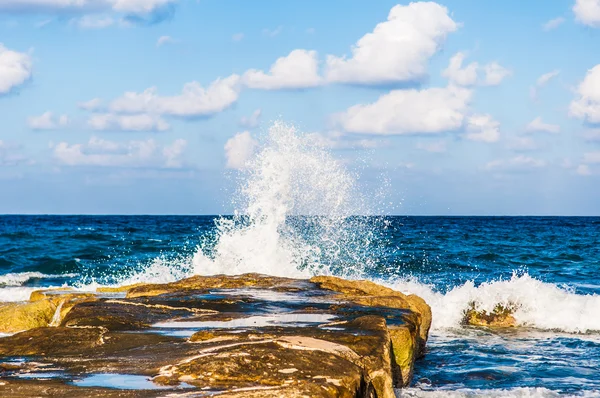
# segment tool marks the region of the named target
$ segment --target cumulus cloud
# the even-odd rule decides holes
[[[440,48],[449,33],[456,31],[459,26],[448,14],[448,9],[434,2],[415,2],[408,5],[397,5],[392,8],[386,21],[378,24],[372,32],[365,35],[353,46],[351,58],[328,55],[326,63],[326,79],[333,82],[367,84],[379,84],[413,82],[422,80],[427,74],[428,61]]]
[[[573,7],[573,11],[575,15],[576,20],[581,23],[593,27],[600,27],[600,0],[576,0]]]
[[[170,168],[179,168],[183,167],[183,161],[182,156],[184,152],[187,145],[187,141],[183,139],[176,139],[172,144],[165,147],[162,152],[163,156],[165,160],[165,167]]]
[[[462,65],[466,56],[464,52],[459,52],[450,59],[449,65],[446,69],[442,71],[442,76],[447,78],[452,83],[464,86],[469,86],[473,85],[477,82],[479,66],[477,62],[473,62],[464,67]]]
[[[491,62],[493,63],[488,64],[483,67],[485,75],[483,83],[485,85],[492,86],[499,85],[505,78],[511,74],[510,70],[502,66],[496,62]]]
[[[522,170],[540,168],[546,166],[546,162],[542,160],[522,155],[510,159],[500,160],[495,160],[490,162],[486,164],[485,169],[490,170]]]
[[[56,115],[52,112],[48,111],[38,116],[33,116],[28,118],[28,125],[31,129],[36,130],[53,130],[67,126],[69,122],[69,118],[65,115]]]
[[[334,115],[334,119],[346,132],[357,133],[367,133],[384,135],[421,134],[433,134],[457,130],[462,127],[472,94],[471,90],[455,86],[449,86],[445,88],[430,88],[422,90],[395,90],[383,95],[376,101],[370,104],[353,106],[344,112]]]
[[[283,89],[295,89],[313,87],[318,86],[322,81],[318,71],[318,61],[316,51],[311,51],[299,49],[292,51],[288,56],[278,58],[267,73],[261,70],[252,69],[243,74],[242,80],[244,84],[250,88],[270,90]]]
[[[162,147],[154,140],[118,142],[100,139],[92,136],[86,144],[70,144],[64,141],[52,146],[54,159],[60,164],[68,166],[126,167],[175,168],[183,167],[181,157],[186,144],[184,140],[178,139],[170,145]]]
[[[106,131],[106,130],[113,131],[165,131],[170,128],[169,124],[158,116],[146,114],[122,115],[118,115],[110,113],[104,113],[100,114],[92,114],[88,120],[88,126],[95,130]]]
[[[526,132],[536,132],[559,133],[560,131],[560,127],[559,125],[544,123],[541,117],[537,117],[529,123],[526,127]]]
[[[584,79],[579,85],[576,91],[576,98],[570,103],[569,112],[569,116],[581,119],[590,124],[600,124],[600,63],[588,71]]]
[[[484,114],[480,115],[473,115],[468,118],[467,121],[465,138],[472,141],[491,143],[497,142],[500,137],[500,130],[499,132],[500,123],[493,119],[490,115]]]
[[[226,78],[220,78],[213,82],[206,88],[195,82],[185,84],[181,94],[172,96],[160,96],[154,86],[140,93],[134,92],[127,92],[122,96],[112,101],[109,105],[109,109],[112,113],[129,114],[139,114],[166,115],[180,117],[194,117],[209,116],[224,110],[237,101],[239,96],[239,75],[232,75]]]
[[[247,162],[251,159],[255,152],[258,144],[252,137],[249,131],[245,131],[237,134],[228,140],[224,146],[226,159],[226,167],[233,169],[242,169],[246,167]]]
[[[88,110],[96,110],[102,107],[102,100],[99,98],[95,98],[88,101],[78,103],[78,107],[81,109]]]
[[[32,71],[32,59],[28,54],[10,50],[0,43],[0,95],[5,94],[24,83],[31,77]]]
[[[442,71],[442,76],[447,78],[453,84],[464,86],[472,86],[476,84],[483,85],[489,85],[491,86],[500,84],[504,78],[510,75],[510,71],[497,63],[493,62],[481,67],[477,62],[473,62],[463,67],[463,63],[467,55],[463,52],[459,52],[450,59],[449,65],[446,69]]]
[[[254,128],[258,126],[260,121],[261,113],[262,113],[261,109],[256,109],[252,114],[252,115],[248,117],[244,116],[241,118],[239,124],[244,127],[249,128]]]
[[[565,19],[562,17],[558,17],[548,21],[542,25],[542,30],[547,31],[554,30],[565,22]]]

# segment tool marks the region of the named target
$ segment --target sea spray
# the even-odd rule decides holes
[[[376,241],[375,234],[382,229],[377,226],[379,218],[358,216],[368,213],[368,207],[359,192],[355,177],[336,159],[309,135],[300,134],[294,127],[277,121],[269,130],[269,135],[255,157],[248,162],[238,197],[233,200],[239,206],[232,218],[220,217],[216,223],[216,238],[211,242],[202,244],[193,261],[198,274],[235,274],[251,272],[293,277],[305,277],[315,274],[335,274],[348,277],[361,277],[374,265],[373,246]]]
[[[600,332],[600,296],[594,294],[584,295],[575,293],[551,283],[546,283],[536,279],[526,273],[520,274],[514,273],[510,279],[485,282],[479,285],[469,281],[444,293],[437,291],[434,286],[423,284],[413,279],[408,279],[393,281],[379,281],[399,291],[417,294],[426,300],[432,309],[433,315],[432,329],[437,331],[448,328],[459,328],[465,313],[473,305],[476,310],[491,312],[497,305],[515,309],[514,316],[517,322],[521,326],[547,330],[557,330],[574,333]]]

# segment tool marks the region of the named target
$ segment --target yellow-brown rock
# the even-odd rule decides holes
[[[417,348],[420,355],[427,339],[432,320],[432,315],[430,306],[421,298],[415,295],[406,295],[402,293],[366,280],[346,280],[341,278],[330,276],[317,276],[310,279],[310,281],[318,285],[320,288],[335,291],[343,294],[344,298],[363,305],[376,306],[382,306],[394,308],[407,308],[418,314],[420,318],[418,334],[421,340]]]
[[[500,328],[515,327],[517,323],[513,315],[514,309],[505,307],[500,305],[496,306],[493,311],[489,313],[484,310],[475,310],[474,305],[464,314],[463,323],[468,325],[484,327],[493,327]]]
[[[0,305],[0,333],[14,333],[32,328],[48,326],[52,320],[58,306],[54,300],[47,299],[34,302],[20,303],[8,303]]]
[[[296,280],[288,278],[276,277],[252,273],[235,276],[220,275],[212,276],[195,276],[171,283],[163,284],[144,284],[128,289],[127,298],[131,298],[145,296],[154,296],[166,293],[181,291],[192,290],[221,289],[228,289],[250,287],[266,287],[271,288],[293,284]]]

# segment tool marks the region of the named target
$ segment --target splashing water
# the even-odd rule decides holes
[[[367,206],[358,191],[355,177],[345,169],[341,163],[311,139],[310,135],[302,135],[293,127],[277,121],[270,129],[265,145],[247,165],[245,183],[241,187],[239,201],[241,210],[237,210],[232,218],[221,217],[217,222],[216,242],[203,244],[194,257],[195,271],[200,274],[235,274],[251,272],[293,277],[304,277],[319,273],[334,273],[348,277],[360,277],[373,263],[372,248],[377,220],[356,215],[368,212]]]

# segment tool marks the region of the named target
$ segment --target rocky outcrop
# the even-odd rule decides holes
[[[466,311],[463,320],[463,324],[482,327],[500,328],[515,327],[517,324],[516,320],[513,315],[515,310],[514,306],[507,306],[497,305],[491,313],[484,310],[479,310],[475,308],[475,304],[473,303],[470,309]]]
[[[122,391],[124,396],[159,396],[197,391],[213,396],[234,397],[361,397],[394,398],[394,387],[406,386],[410,381],[415,358],[423,354],[431,319],[430,307],[419,297],[404,294],[368,281],[349,281],[332,277],[316,277],[309,281],[252,274],[236,276],[198,276],[167,284],[140,284],[112,289],[102,289],[94,294],[60,290],[34,292],[29,303],[12,304],[0,308],[0,327],[11,332],[26,330],[0,339],[0,396],[20,396],[29,390],[33,395],[72,396],[111,396]],[[105,374],[119,375],[122,385],[96,384],[78,385],[79,380]],[[131,377],[141,377],[147,384],[131,391],[126,384]],[[19,357],[22,362],[10,362],[12,357]]]

